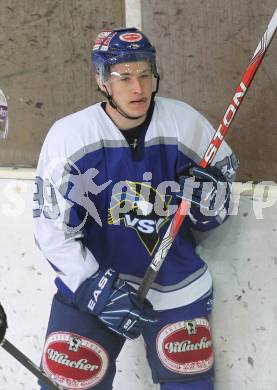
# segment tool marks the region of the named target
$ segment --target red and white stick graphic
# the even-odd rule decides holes
[[[224,115],[222,120],[209,145],[200,164],[201,168],[206,168],[213,160],[224,138],[225,137],[239,107],[263,59],[267,49],[277,29],[277,9],[276,9],[273,16],[254,53],[246,70],[243,75],[241,80],[235,91],[235,93]],[[190,206],[188,202],[183,200],[180,205],[169,226],[154,257],[149,266],[146,272],[138,291],[139,296],[143,299],[145,298],[152,284],[155,279],[160,268],[176,236],[185,217],[187,216]]]

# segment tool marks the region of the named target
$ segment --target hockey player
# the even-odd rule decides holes
[[[142,32],[134,28],[103,31],[99,33],[92,51],[92,61],[98,85],[106,100],[57,121],[50,130],[43,145],[38,163],[34,201],[34,221],[35,237],[39,247],[57,274],[55,281],[58,290],[53,300],[41,365],[45,372],[66,389],[84,389],[111,390],[116,370],[116,360],[127,338],[132,340],[142,334],[154,383],[159,383],[161,390],[212,390],[213,354],[209,317],[212,306],[212,279],[204,261],[197,255],[191,228],[205,231],[220,225],[227,217],[231,184],[238,162],[224,141],[211,167],[203,170],[198,165],[215,131],[207,120],[192,107],[182,102],[155,96],[158,89],[159,76],[156,64],[156,50]],[[191,200],[190,211],[145,301],[141,303],[136,291],[176,209],[181,197]]]

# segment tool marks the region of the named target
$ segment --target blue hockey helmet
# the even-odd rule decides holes
[[[96,73],[100,76],[100,80],[104,82],[108,79],[110,66],[114,64],[127,62],[142,61],[146,60],[150,62],[153,75],[157,78],[159,78],[156,63],[156,49],[150,42],[146,35],[136,28],[119,28],[121,29],[104,30],[99,33],[96,39],[92,50],[91,59]]]

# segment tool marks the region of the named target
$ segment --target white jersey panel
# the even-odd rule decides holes
[[[146,144],[153,144],[153,139],[160,143],[163,139],[165,143],[178,143],[180,151],[183,151],[198,164],[199,164],[206,151],[209,144],[215,132],[213,126],[209,123],[207,119],[191,106],[183,102],[167,98],[157,97],[155,108],[153,115],[153,119],[146,134]],[[231,155],[232,151],[224,140],[214,160],[213,165]]]

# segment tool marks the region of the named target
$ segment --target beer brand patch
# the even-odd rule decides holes
[[[208,320],[205,318],[198,318],[191,321],[180,321],[173,324],[166,325],[158,334],[156,342],[156,346],[159,358],[164,366],[171,371],[181,374],[187,374],[191,375],[200,374],[206,372],[212,368],[214,360],[210,328]]]
[[[53,380],[63,387],[73,390],[76,389],[88,389],[94,386],[102,380],[108,367],[109,361],[108,354],[104,348],[94,341],[80,336],[79,335],[66,332],[54,332],[49,335],[45,343],[43,354],[42,367],[46,374]]]

